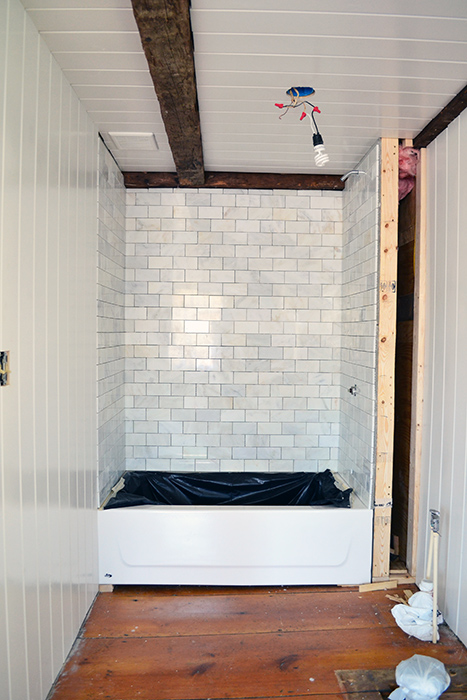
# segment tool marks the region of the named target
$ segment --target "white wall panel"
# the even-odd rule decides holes
[[[465,112],[429,146],[428,155],[427,311],[424,432],[422,458],[421,504],[419,570],[422,574],[425,569],[428,538],[428,512],[431,507],[441,511],[440,579],[441,593],[441,608],[449,625],[466,643],[467,639],[467,518],[465,512],[467,501],[467,406],[465,400],[467,388],[467,366],[465,362],[465,350],[467,339],[467,290],[464,283],[467,248],[465,233],[467,222],[467,207],[464,194],[467,183],[467,116]]]
[[[96,591],[96,546],[95,542],[96,472],[95,366],[96,362],[96,205],[97,133],[18,0],[7,0],[0,7],[1,42],[0,69],[3,78],[0,99],[3,109],[0,196],[0,349],[11,351],[11,385],[0,389],[0,462],[2,547],[1,568],[0,696],[6,699],[43,700],[63,662]]]

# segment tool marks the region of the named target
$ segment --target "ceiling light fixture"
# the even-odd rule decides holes
[[[329,156],[325,151],[323,138],[319,131],[314,114],[316,112],[320,113],[320,109],[305,98],[316,92],[312,87],[292,87],[285,93],[291,97],[291,103],[286,105],[282,103],[274,103],[280,109],[286,109],[286,112],[279,117],[281,119],[287,112],[290,108],[294,108],[302,105],[304,110],[301,115],[300,120],[301,122],[307,115],[310,119],[310,124],[312,132],[312,139],[314,151],[315,166],[322,167],[329,162]],[[310,115],[306,110],[306,105],[312,106],[312,111]]]
[[[310,119],[312,134],[312,140],[314,151],[314,158],[316,166],[322,167],[329,162],[329,155],[325,151],[324,142],[322,136],[319,131],[314,116],[314,112],[320,110],[316,107],[311,114],[303,113],[301,118],[302,120],[306,114]]]

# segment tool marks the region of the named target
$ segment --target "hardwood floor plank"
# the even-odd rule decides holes
[[[361,628],[395,625],[390,611],[394,604],[386,598],[384,591],[354,595],[349,607],[349,593],[341,590],[331,595],[323,591],[284,595],[271,592],[257,594],[253,596],[237,595],[202,595],[162,597],[136,594],[132,596],[114,594],[102,594],[98,597],[84,630],[84,637],[156,637],[186,635],[197,636],[208,634],[249,634],[259,632],[299,631],[347,628]]]
[[[395,667],[399,662],[415,653],[427,653],[450,665],[467,663],[467,651],[447,628],[443,629],[440,642],[436,646],[410,638],[398,628],[377,628],[347,629],[267,634],[185,636],[166,638],[80,639],[57,684],[51,700],[89,700],[101,697],[122,700],[177,700],[209,698],[250,698],[307,695],[315,696],[330,694],[339,697],[340,690],[334,669],[365,669]]]
[[[418,653],[437,657],[448,666],[467,664],[467,650],[445,624],[440,629],[441,638],[437,646],[410,638],[397,626],[391,614],[394,602],[388,599],[385,591],[359,592],[356,587],[226,588],[190,587],[117,587],[114,593],[99,595],[69,659],[49,700],[197,700],[230,698],[234,700],[275,700],[286,697],[299,700],[348,700],[336,676],[336,670],[355,670],[394,669],[400,661]],[[405,585],[391,592],[403,595]]]

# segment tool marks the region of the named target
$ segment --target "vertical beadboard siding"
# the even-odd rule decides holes
[[[0,629],[5,632],[0,633],[0,695],[6,697],[9,690],[9,680],[8,625],[6,602],[5,557],[6,551],[3,533],[5,513],[3,494],[4,488],[3,468],[4,458],[3,448],[4,428],[0,412],[0,554]],[[5,171],[5,145],[4,132],[5,122],[4,118],[5,98],[5,88],[6,84],[5,77],[7,45],[7,32],[8,8],[5,3],[0,3],[0,86],[0,143],[0,213],[3,209],[4,193],[2,185]],[[3,286],[0,282],[0,321],[3,321],[3,314],[1,310],[4,303],[4,293]],[[3,243],[3,237],[0,233],[0,266],[2,266],[5,253],[5,247]],[[0,411],[3,411],[3,402],[0,394]],[[0,338],[2,337],[0,325]]]
[[[380,146],[378,142],[357,167],[366,174],[348,178],[344,196],[343,218],[344,222],[342,310],[342,347],[341,426],[340,454],[342,474],[369,508],[372,504],[374,467],[376,387],[377,280],[378,268],[379,180]],[[349,387],[357,385],[357,396],[349,394]]]
[[[177,470],[242,470],[253,471],[338,469],[339,426],[342,214],[340,193],[317,192],[214,190],[134,190],[127,193],[127,237],[126,338],[128,350],[127,468]]]
[[[0,562],[0,696],[6,699],[43,700],[67,653],[96,592],[97,574],[95,521],[96,493],[96,318],[95,307],[96,291],[97,133],[18,0],[8,0],[0,4],[1,139],[0,226],[0,348],[11,351],[11,385],[0,389],[0,468],[2,536]]]
[[[467,187],[467,115],[465,112],[429,146],[427,156],[428,163],[427,268],[427,302],[426,353],[421,481],[419,569],[421,579],[425,570],[429,535],[428,524],[430,507],[441,510],[440,581],[440,606],[448,623],[466,644],[467,642],[467,405],[465,399],[467,388],[467,365],[465,361],[465,351],[467,340],[467,290],[464,281],[467,258],[467,205],[464,193]]]
[[[98,248],[98,431],[99,481],[100,501],[103,499],[125,469],[125,391],[124,387],[125,355],[124,322],[125,296],[125,193],[122,174],[104,144],[99,142],[99,225]]]

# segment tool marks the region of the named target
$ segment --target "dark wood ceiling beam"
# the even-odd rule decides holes
[[[422,148],[426,147],[455,120],[467,106],[467,84],[423,129],[413,140],[413,146],[417,148]]]
[[[189,8],[190,4],[189,0],[132,0],[133,10],[156,93],[160,104],[162,117],[174,159],[179,186],[202,186],[204,182],[204,166],[193,52],[193,43]]]
[[[213,172],[206,172],[204,181],[201,187],[233,189],[282,189],[305,190],[343,190],[345,186],[340,175],[318,174],[285,174],[263,173]],[[123,172],[125,188],[148,188],[179,187],[180,183],[176,173],[158,172]],[[185,183],[184,186],[193,187],[200,186],[193,183]]]

